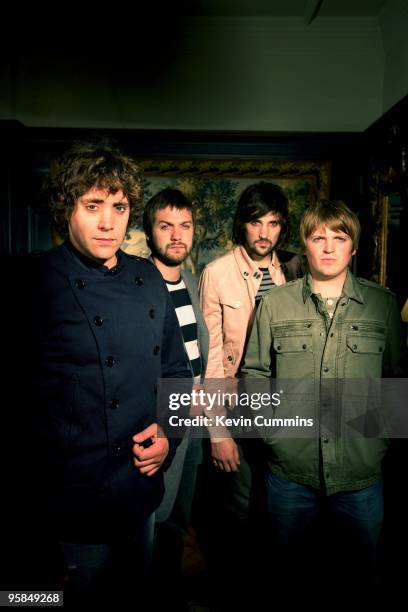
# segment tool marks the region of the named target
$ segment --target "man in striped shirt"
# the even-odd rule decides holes
[[[197,286],[197,281],[191,272],[182,269],[182,264],[191,252],[194,232],[194,212],[192,204],[179,190],[167,188],[161,191],[149,200],[143,212],[143,227],[153,263],[162,274],[173,301],[195,385],[200,385],[204,379],[208,354],[209,338],[207,328],[200,310]],[[157,530],[157,548],[160,555],[158,568],[163,567],[168,575],[169,567],[173,569],[176,580],[180,569],[183,541],[189,522],[196,481],[197,468],[202,456],[201,439],[192,437],[188,432],[178,448],[173,464],[165,474],[165,495],[161,505],[156,512]]]

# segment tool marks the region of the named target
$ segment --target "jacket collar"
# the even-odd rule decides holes
[[[360,288],[357,280],[348,268],[347,274],[341,296],[350,299],[352,299],[364,305],[364,299]],[[308,298],[313,294],[313,289],[312,278],[310,272],[307,272],[303,278],[303,283],[302,292],[303,302],[305,303]]]

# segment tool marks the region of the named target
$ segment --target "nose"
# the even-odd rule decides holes
[[[106,207],[102,207],[102,209],[99,217],[99,221],[98,225],[99,229],[106,231],[112,230],[114,227],[114,212],[112,208]]]
[[[332,238],[328,238],[325,240],[324,247],[324,252],[327,253],[331,253],[334,251],[335,243],[333,239]]]
[[[259,227],[259,238],[262,239],[268,239],[268,224],[261,224]]]
[[[175,242],[181,240],[181,231],[180,227],[179,227],[175,225],[175,226],[172,227],[171,236],[171,240]]]

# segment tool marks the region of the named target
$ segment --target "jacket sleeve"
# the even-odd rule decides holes
[[[271,348],[273,340],[270,323],[271,319],[267,301],[263,298],[259,305],[247,347],[243,369],[241,369],[243,376],[256,378],[271,377]]]
[[[390,295],[390,304],[387,319],[387,337],[383,361],[383,377],[402,377],[406,376],[407,372],[404,372],[403,361],[403,350],[401,318],[396,299],[395,299],[394,295]]]
[[[206,374],[206,378],[212,379],[217,378],[224,378],[223,351],[222,307],[219,298],[217,279],[211,268],[207,266],[203,271],[199,283],[200,303],[204,319],[208,329],[209,337],[209,350]]]

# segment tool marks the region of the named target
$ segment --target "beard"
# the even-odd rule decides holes
[[[249,249],[251,253],[252,253],[259,256],[265,256],[265,257],[270,254],[271,254],[274,249],[274,245],[271,241],[267,240],[263,240],[261,241],[257,241],[252,245],[251,245]],[[262,247],[257,247],[257,242],[268,242],[268,246],[261,248]]]
[[[172,253],[171,248],[169,248],[175,245],[169,243],[163,248],[159,248],[155,241],[149,241],[149,246],[151,250],[153,256],[166,265],[172,267],[178,266],[183,263],[190,253],[192,249],[192,246],[189,250],[185,243],[177,243],[177,246],[184,247],[184,249],[178,254]]]

